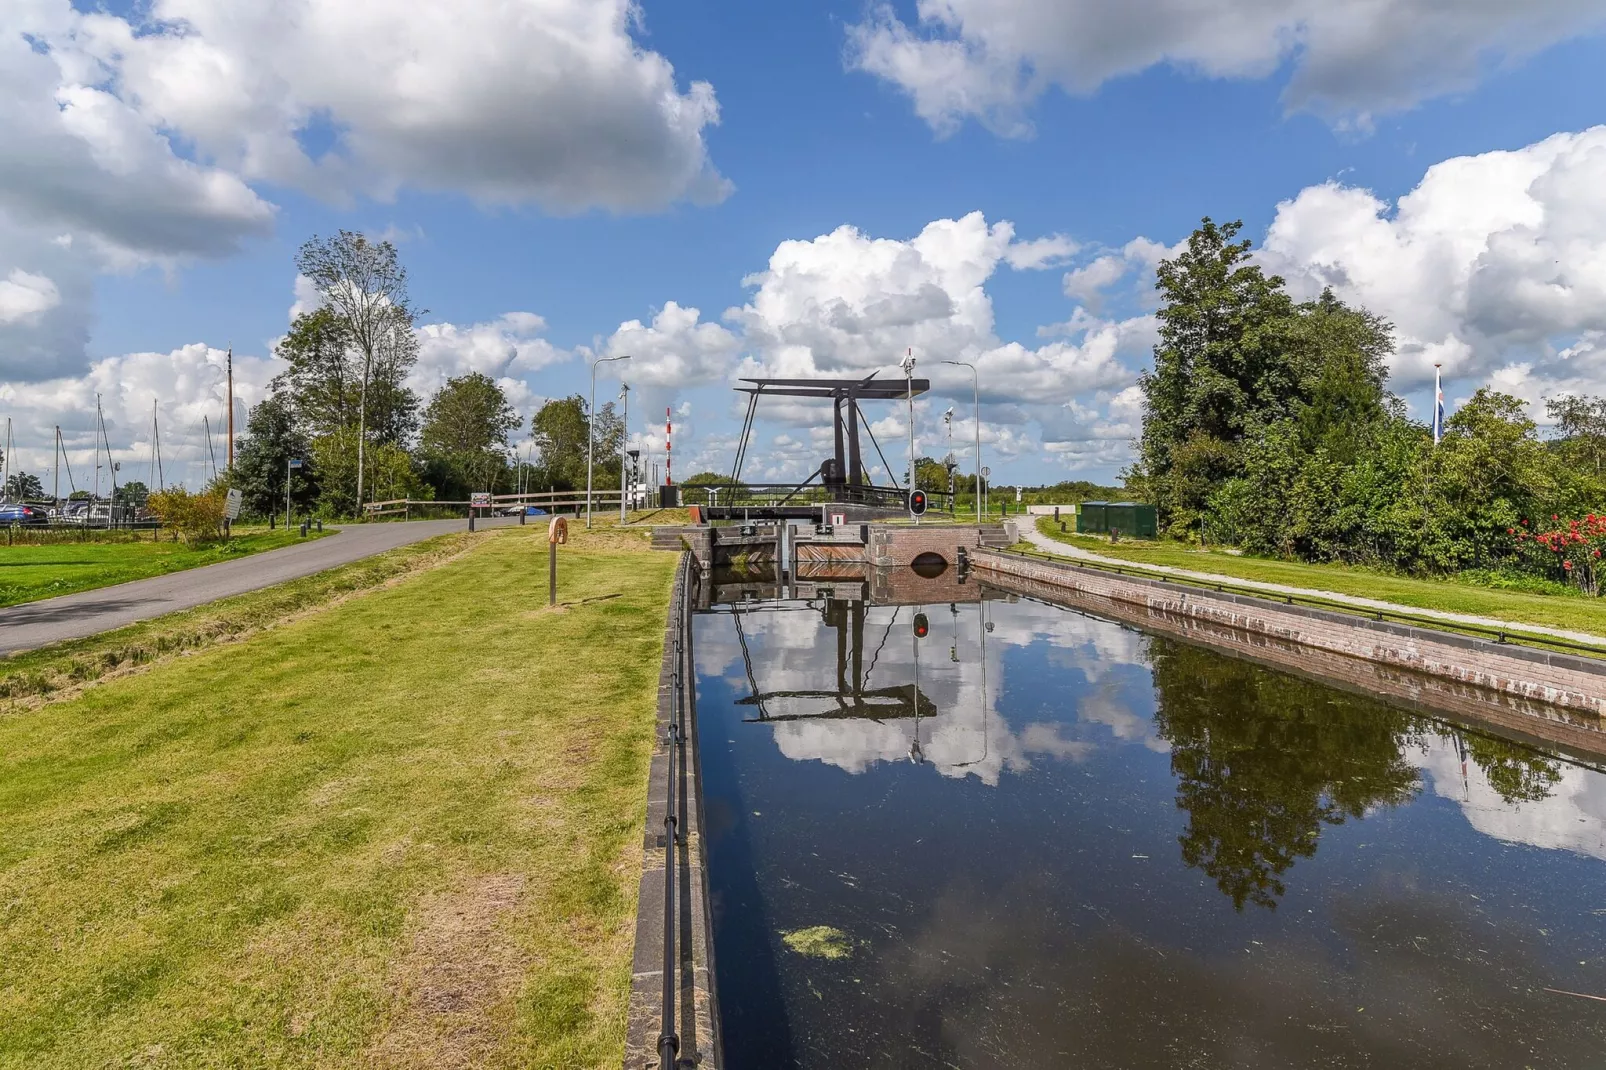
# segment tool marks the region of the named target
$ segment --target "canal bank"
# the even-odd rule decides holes
[[[625,1052],[623,1070],[652,1070],[681,1065],[717,1070],[721,1066],[718,1007],[715,989],[696,709],[695,660],[690,623],[697,577],[691,553],[681,554],[666,624],[660,672],[656,744],[650,767]]]
[[[1051,600],[1071,600],[1093,611],[1221,649],[1245,653],[1273,664],[1394,698],[1485,720],[1536,739],[1598,755],[1606,754],[1606,661],[1253,597],[1219,592],[1005,551],[981,550],[971,556],[979,575],[1004,587]]]

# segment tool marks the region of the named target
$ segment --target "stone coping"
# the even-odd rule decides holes
[[[662,1070],[656,1044],[661,1031],[664,936],[665,830],[669,754],[666,742],[676,702],[675,677],[678,672],[685,681],[683,758],[675,784],[677,812],[683,844],[676,867],[677,949],[680,975],[676,1003],[680,1049],[676,1066],[719,1070],[721,1056],[706,859],[703,805],[696,722],[695,662],[692,647],[690,586],[694,571],[691,553],[682,552],[668,614],[660,675],[655,747],[650,766],[625,1051],[623,1070]]]
[[[1563,654],[1263,599],[1230,594],[1016,554],[982,550],[973,556],[976,567],[1002,588],[1063,603],[1072,598],[1089,611],[1375,693],[1419,708],[1486,722],[1528,738],[1597,756],[1606,754],[1606,661]]]

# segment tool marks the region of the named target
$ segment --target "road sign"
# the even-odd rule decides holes
[[[488,492],[471,492],[471,506],[477,508],[489,508],[491,505],[491,494]]]
[[[242,492],[237,488],[232,488],[227,491],[225,506],[225,517],[231,521],[238,519],[242,505]]]
[[[299,458],[290,458],[288,464],[290,469],[298,469],[303,467],[303,460]]]

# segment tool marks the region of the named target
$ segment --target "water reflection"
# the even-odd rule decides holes
[[[1379,703],[1295,677],[1266,672],[1208,649],[1156,638],[1149,652],[1157,703],[1154,718],[1161,736],[1171,744],[1171,769],[1176,778],[1177,805],[1188,813],[1188,825],[1180,840],[1182,860],[1208,873],[1239,910],[1247,903],[1270,908],[1286,890],[1281,877],[1296,860],[1314,855],[1322,826],[1341,824],[1380,806],[1396,806],[1412,798],[1418,789],[1417,771],[1403,753],[1404,746],[1419,743],[1416,723]]]
[[[719,985],[730,1067],[830,1066],[1585,1065],[1606,1041],[1606,1021],[1583,1018],[1544,989],[1606,993],[1605,920],[1596,901],[1606,852],[1606,775],[1523,745],[1085,614],[965,587],[951,573],[911,589],[905,580],[820,576],[720,605],[698,623],[696,650]],[[808,960],[788,948],[780,934],[822,924],[843,931],[856,951],[845,964]]]

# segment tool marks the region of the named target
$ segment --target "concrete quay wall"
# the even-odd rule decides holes
[[[1595,755],[1606,755],[1606,661],[1530,648],[1251,597],[1227,594],[984,549],[972,556],[979,577],[1010,591],[1079,607],[1137,625],[1432,711],[1485,721],[1526,737]]]

